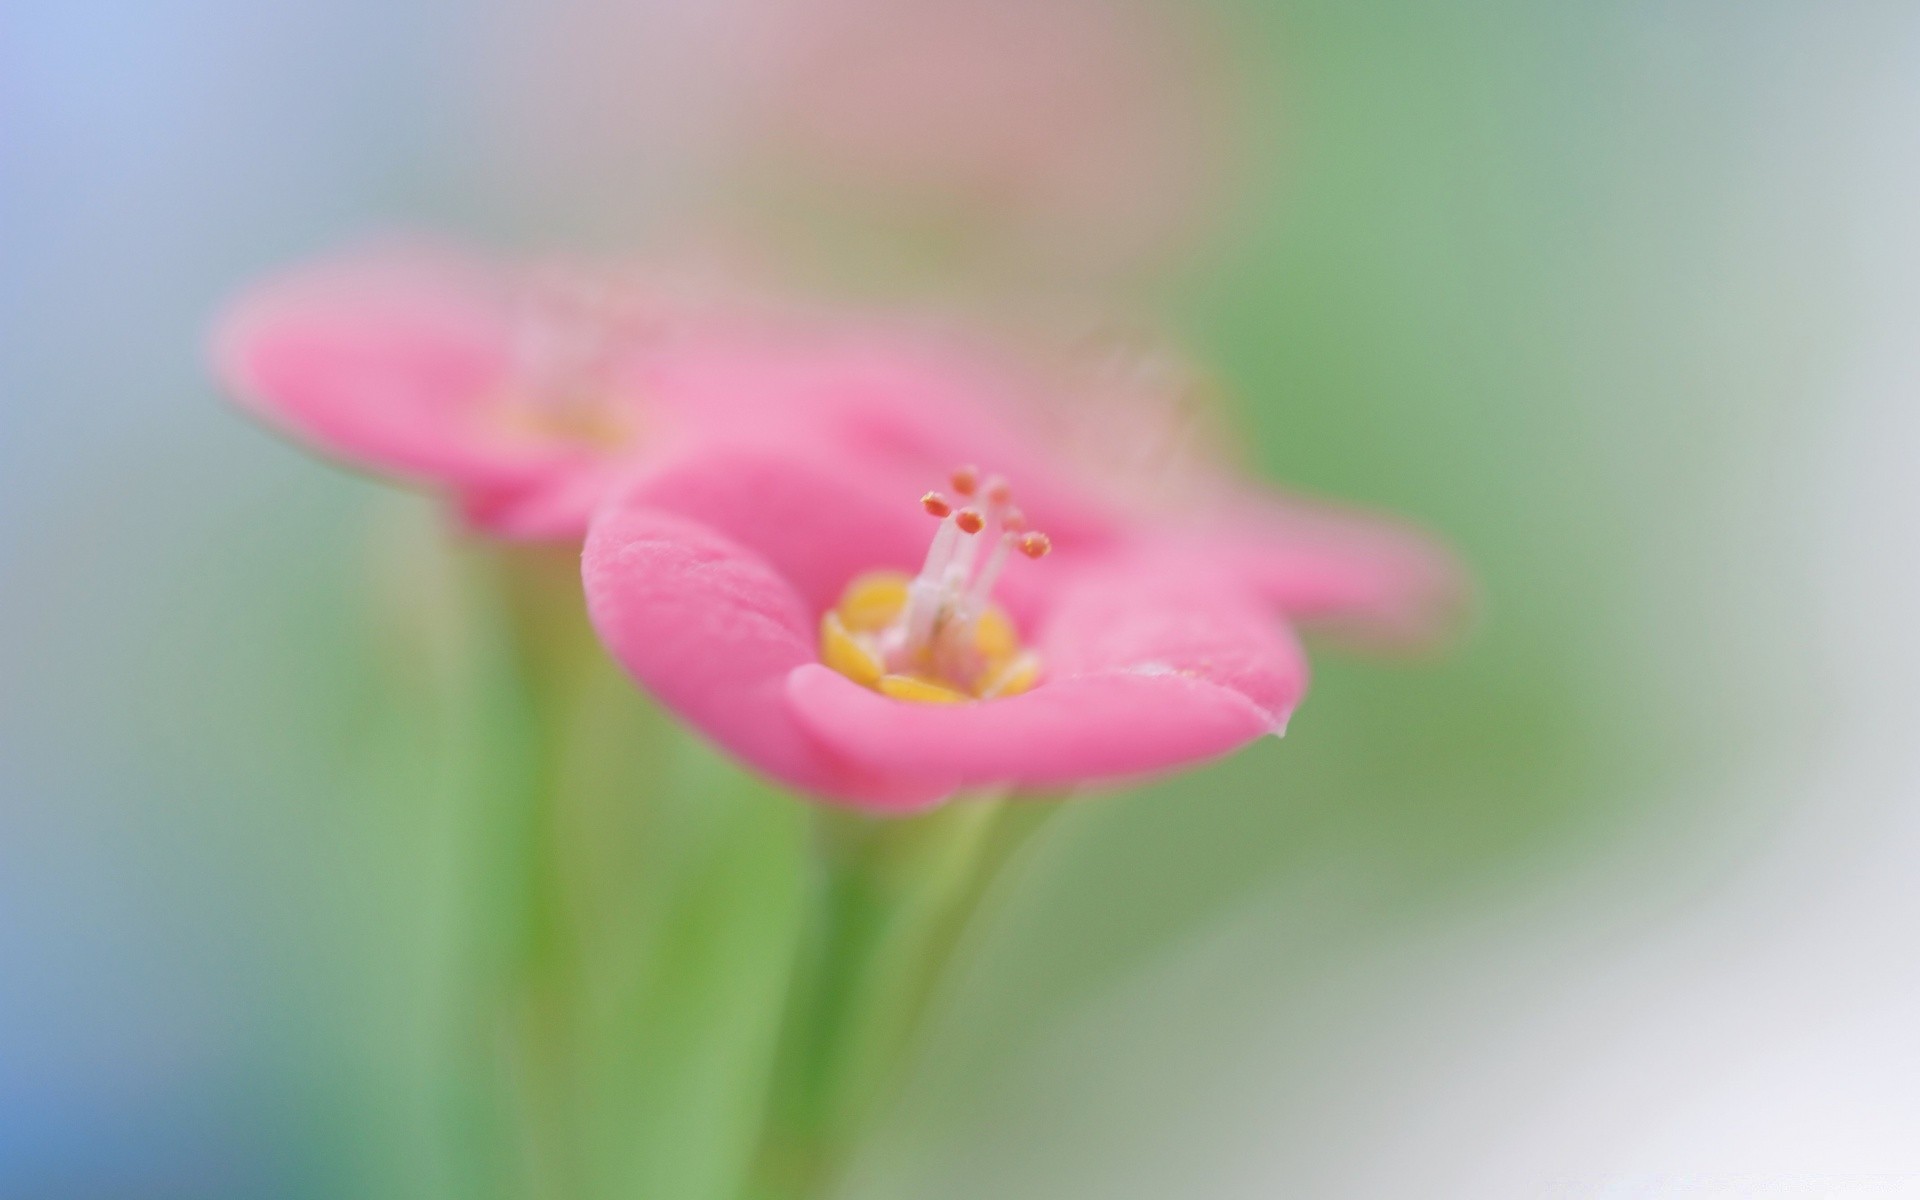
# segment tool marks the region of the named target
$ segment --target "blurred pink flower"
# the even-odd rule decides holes
[[[1284,725],[1305,689],[1306,666],[1287,618],[1337,619],[1397,634],[1438,628],[1432,610],[1457,600],[1459,579],[1447,556],[1414,533],[1356,514],[1283,505],[1238,484],[1221,484],[1229,499],[1197,510],[1128,503],[1147,475],[1124,470],[1098,487],[1009,419],[1035,383],[943,346],[901,345],[817,363],[811,386],[867,397],[831,439],[778,442],[753,437],[706,443],[642,473],[595,516],[582,560],[589,610],[603,640],[639,683],[724,747],[764,773],[827,800],[878,809],[915,809],[967,788],[1061,788],[1147,776],[1224,754]],[[992,462],[1020,487],[964,469],[946,491],[912,502],[938,475],[933,462]]]
[[[911,209],[951,223],[956,216],[997,226],[1022,258],[1077,269],[1111,270],[1154,258],[1195,230],[1218,205],[1231,142],[1224,56],[1207,52],[1197,11],[1146,0],[780,0],[783,56],[773,63],[767,121],[775,137],[817,172],[901,200]]]
[[[681,283],[558,263],[501,265],[443,247],[411,243],[351,253],[294,269],[251,288],[219,319],[212,342],[216,371],[237,399],[268,423],[347,464],[447,495],[474,526],[502,537],[567,540],[583,536],[589,511],[632,463],[716,424],[778,421],[783,414],[758,408],[751,388],[702,386],[697,377],[717,363],[737,375],[739,362],[777,354],[778,324],[741,306],[704,299]]]
[[[519,197],[533,219],[615,244],[649,222],[730,232],[813,262],[823,240],[863,245],[862,258],[908,266],[922,242],[962,240],[1002,268],[1072,283],[1161,264],[1221,214],[1237,155],[1232,65],[1196,8],[1156,0],[594,0],[559,0],[492,10],[481,20],[486,113],[480,158],[494,163],[488,191]]]
[[[1363,642],[1403,648],[1438,641],[1463,619],[1472,589],[1453,555],[1428,534],[1395,517],[1289,494],[1254,482],[1234,465],[1236,443],[1202,374],[1170,345],[1135,339],[1114,340],[1103,352],[1072,364],[1007,419],[1028,421],[1077,468],[1076,478],[1126,512],[1171,560],[1187,555],[1229,567],[1275,609],[1294,620],[1315,624]]]

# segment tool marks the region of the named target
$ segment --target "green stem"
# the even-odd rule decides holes
[[[828,1194],[843,1173],[850,1153],[871,1125],[874,1113],[903,1081],[942,985],[950,980],[964,938],[977,924],[986,899],[1018,849],[1054,808],[1033,801],[963,800],[932,813],[906,818],[872,818],[824,808],[816,812],[815,913],[795,979],[755,1180],[754,1200],[808,1200]]]
[[[443,1152],[450,1195],[484,1197],[581,1195],[566,1047],[572,1035],[567,997],[573,955],[565,931],[557,825],[558,781],[564,750],[566,701],[590,643],[569,609],[578,607],[577,570],[564,552],[519,550],[463,544],[455,547],[451,563],[460,576],[464,638],[452,681],[454,705],[464,718],[452,748],[456,833],[455,961],[449,979],[448,1125]]]
[[[455,753],[466,766],[459,972],[452,977],[454,1116],[449,1195],[605,1200],[658,1196],[684,1200],[735,1200],[751,1159],[802,916],[806,839],[803,808],[683,736],[611,664],[587,625],[574,555],[484,547],[473,562],[471,675],[460,686],[475,732]]]

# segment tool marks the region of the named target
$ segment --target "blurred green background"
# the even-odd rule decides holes
[[[510,56],[525,31],[593,16],[587,3],[250,5],[228,0],[77,6],[29,0],[0,14],[0,1085],[0,1195],[404,1195],[417,1174],[421,992],[430,987],[452,846],[431,634],[416,615],[441,560],[431,506],[306,460],[221,406],[199,359],[206,318],[233,286],[276,264],[393,224],[439,227],[512,244],[660,242],[689,209],[768,210],[804,273],[987,304],[1015,287],[1158,314],[1226,380],[1255,464],[1277,481],[1410,514],[1451,539],[1481,581],[1478,626],[1447,655],[1406,665],[1316,647],[1316,687],[1287,737],[1181,779],[1081,804],[1047,830],[981,936],[924,1061],[851,1186],[859,1197],[1609,1194],[1644,1178],[1911,1180],[1920,1172],[1914,954],[1911,714],[1912,462],[1920,138],[1920,12],[1906,4],[1219,3],[1199,14],[1239,149],[1220,210],[1190,251],[1150,266],[1034,278],[956,265],[973,247],[866,225],[754,182],[708,201],[700,129],[595,132],[557,160],[528,101],[572,42],[538,40],[539,70]]]

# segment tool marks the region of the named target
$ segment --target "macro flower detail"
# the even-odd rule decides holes
[[[1043,532],[1028,528],[1005,479],[981,480],[977,469],[966,467],[953,472],[952,484],[964,507],[957,508],[940,492],[927,492],[920,504],[939,524],[919,573],[911,577],[896,571],[876,571],[857,577],[821,619],[821,661],[854,681],[895,699],[935,703],[952,703],[1017,695],[1031,688],[1042,670],[1038,656],[1023,649],[1011,617],[991,599],[994,585],[1014,553],[1036,560],[1048,554],[1052,543]]]
[[[1148,551],[1066,554],[1031,563],[1044,545],[994,480],[980,483],[980,507],[952,507],[927,546],[925,516],[951,504],[941,496],[915,507],[886,469],[867,470],[821,448],[735,444],[702,448],[643,473],[597,514],[584,549],[583,572],[590,613],[602,639],[635,679],[701,732],[762,772],[823,799],[873,809],[910,811],[971,788],[1059,789],[1135,778],[1203,761],[1282,729],[1305,687],[1305,659],[1291,633],[1227,571],[1189,563],[1176,573]]]

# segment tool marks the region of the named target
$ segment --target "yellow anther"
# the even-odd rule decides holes
[[[984,658],[995,664],[1011,656],[1019,650],[1019,637],[1010,619],[1004,611],[995,605],[989,605],[981,613],[975,625],[974,634],[975,647]]]
[[[877,690],[892,698],[912,702],[941,704],[960,703],[972,698],[937,681],[914,675],[896,674],[885,674],[877,680]]]
[[[830,610],[823,615],[821,622],[820,645],[822,661],[832,669],[869,688],[881,682],[885,669],[880,657],[866,644],[848,629],[838,612]]]
[[[1038,657],[1031,653],[1021,653],[1015,657],[991,679],[981,691],[981,698],[1005,697],[1018,695],[1032,688],[1037,681],[1040,673],[1040,663]]]
[[[860,576],[844,591],[837,610],[840,619],[849,630],[861,633],[879,631],[892,623],[907,605],[909,577],[903,573],[892,571],[876,571]]]

